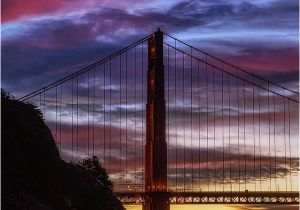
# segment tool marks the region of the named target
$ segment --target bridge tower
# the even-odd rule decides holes
[[[166,104],[164,94],[164,77],[163,54],[163,33],[158,29],[148,40],[148,61],[147,84],[147,96],[146,119],[146,137],[145,160],[145,187],[148,197],[146,204],[143,206],[143,210],[168,210],[170,209],[167,196],[167,154],[166,131]]]

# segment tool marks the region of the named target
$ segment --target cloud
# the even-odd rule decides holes
[[[261,71],[287,71],[296,70],[298,66],[298,51],[294,48],[290,48],[295,42],[278,41],[278,37],[260,42],[264,35],[259,35],[257,39],[253,41],[243,37],[246,31],[260,33],[253,27],[276,27],[269,22],[276,22],[279,26],[293,31],[294,25],[289,24],[296,21],[285,21],[292,19],[296,14],[294,1],[284,5],[279,1],[262,5],[257,5],[246,2],[235,4],[231,2],[226,4],[218,1],[205,1],[201,2],[187,1],[176,3],[162,10],[152,9],[145,7],[139,7],[133,11],[126,10],[126,5],[130,5],[130,1],[126,1],[122,7],[113,6],[109,7],[111,2],[107,1],[98,4],[92,1],[82,5],[83,9],[80,14],[72,14],[72,9],[76,8],[76,4],[65,1],[56,1],[50,4],[42,1],[35,5],[36,9],[24,9],[30,13],[36,11],[49,11],[42,7],[55,9],[60,7],[66,9],[64,16],[54,15],[45,18],[19,21],[19,26],[10,28],[11,23],[4,25],[2,46],[3,50],[3,70],[4,86],[19,94],[20,90],[34,88],[43,84],[52,75],[67,75],[63,73],[75,70],[69,67],[81,65],[96,58],[96,55],[103,56],[137,39],[143,34],[152,33],[157,26],[162,26],[164,31],[175,34],[186,31],[182,39],[188,39],[188,30],[193,29],[193,34],[208,34],[208,38],[201,40],[206,51],[214,53],[214,45],[218,45],[218,51],[222,52],[219,56],[231,59],[235,63],[250,70]],[[239,24],[243,27],[234,27],[242,31],[240,40],[234,42],[218,33],[218,39],[211,40],[209,37],[219,30],[232,32],[231,24]],[[17,8],[22,8],[16,1],[4,1],[8,12]],[[230,50],[225,49],[235,45],[237,54],[229,58]],[[276,42],[276,50],[271,48]],[[262,45],[254,45],[257,41]],[[212,31],[202,31],[211,28]],[[93,9],[86,9],[93,5]],[[283,46],[278,49],[278,44]],[[287,30],[287,34],[293,33]],[[210,46],[209,50],[204,46]],[[34,82],[31,80],[35,76]],[[19,61],[17,65],[15,60]],[[226,26],[224,29],[222,24]]]
[[[62,5],[62,1],[60,0],[46,1],[48,0],[38,0],[40,1],[30,0],[26,1],[26,3],[23,2],[23,4],[19,2],[21,1],[12,0],[4,0],[1,2],[2,10],[2,22],[12,21],[20,18],[26,16],[39,15],[55,11]]]

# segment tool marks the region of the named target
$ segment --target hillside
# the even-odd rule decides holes
[[[124,209],[120,202],[115,197],[111,189],[111,184],[104,169],[99,164],[97,158],[86,160],[84,165],[67,163],[61,159],[50,130],[46,125],[42,117],[42,113],[33,105],[15,100],[11,97],[1,91],[2,131],[1,151],[2,157],[2,181],[1,204],[3,210],[17,209],[44,210],[76,209],[79,210],[120,210]],[[93,168],[87,167],[87,163],[98,164],[96,168],[98,173],[104,173],[100,181],[94,174]]]

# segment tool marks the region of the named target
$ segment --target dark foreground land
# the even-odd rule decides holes
[[[60,156],[49,128],[46,126],[41,113],[35,106],[15,100],[1,91],[2,119],[2,146],[2,180],[1,205],[3,210],[17,210],[21,209],[36,210],[67,210],[71,209],[84,210],[124,210],[123,206],[113,194],[112,189],[112,185],[107,176],[105,169],[102,168],[96,158],[87,160],[79,165],[68,163],[62,160]]]

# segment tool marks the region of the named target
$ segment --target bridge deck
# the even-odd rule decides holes
[[[227,204],[231,203],[238,204],[299,204],[299,192],[157,192],[165,196],[168,196],[170,204]],[[143,204],[147,200],[147,196],[152,193],[139,192],[120,192],[116,194],[120,201],[124,204]]]

